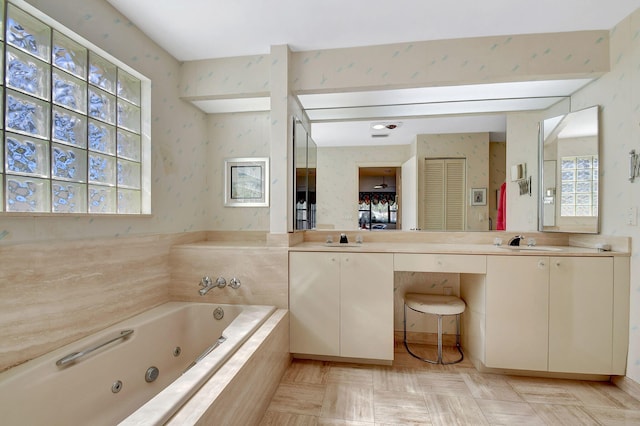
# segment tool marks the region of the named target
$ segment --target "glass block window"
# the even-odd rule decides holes
[[[576,156],[574,157],[565,157],[561,158],[561,191],[560,204],[561,216],[566,217],[584,217],[597,216],[598,212],[598,156]]]
[[[0,122],[0,165],[0,211],[72,214],[134,214],[149,213],[149,188],[142,184],[148,180],[149,166],[146,162],[149,145],[148,133],[149,101],[143,105],[143,93],[150,88],[150,81],[55,22],[46,18],[24,2],[0,0],[0,44],[4,53],[0,58],[0,86],[3,92],[0,102],[3,118]]]

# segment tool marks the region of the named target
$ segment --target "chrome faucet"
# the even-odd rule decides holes
[[[509,240],[508,243],[509,246],[519,246],[521,241],[524,240],[525,236],[521,235],[516,235]]]
[[[210,290],[216,287],[219,288],[224,288],[227,284],[225,279],[222,277],[218,277],[215,282],[208,276],[204,276],[201,280],[200,285],[201,288],[198,293],[202,296],[206,295]]]

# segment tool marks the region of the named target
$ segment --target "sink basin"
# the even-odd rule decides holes
[[[325,243],[324,246],[329,247],[334,247],[338,248],[343,247],[362,247],[362,243]]]
[[[557,247],[545,246],[510,246],[499,246],[499,248],[512,251],[532,251],[553,252],[557,252],[562,251],[562,248]]]

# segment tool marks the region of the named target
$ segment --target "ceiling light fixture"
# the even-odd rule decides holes
[[[371,125],[371,129],[374,130],[378,131],[387,129],[388,130],[393,130],[400,126],[402,124],[399,122],[377,122],[379,123],[374,123]]]
[[[384,175],[382,178],[382,183],[380,184],[374,185],[373,189],[384,189],[388,187],[388,186],[385,182]]]

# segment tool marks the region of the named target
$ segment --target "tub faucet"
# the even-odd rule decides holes
[[[509,246],[519,246],[521,241],[524,240],[525,237],[522,235],[516,235],[509,240],[508,243]]]
[[[208,276],[204,276],[201,280],[200,285],[201,288],[198,293],[202,296],[206,295],[210,290],[216,287],[220,288],[224,288],[227,284],[225,279],[222,277],[218,277],[215,282]]]

